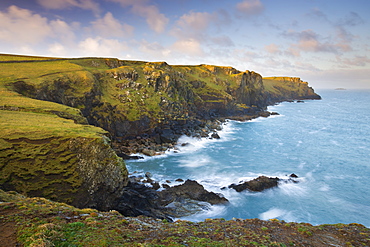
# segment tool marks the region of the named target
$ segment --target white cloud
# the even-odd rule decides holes
[[[263,12],[264,8],[264,7],[260,0],[244,0],[236,5],[236,8],[239,13],[243,14],[244,17],[252,16],[253,15],[257,15]]]
[[[208,28],[209,25],[211,21],[215,19],[215,16],[207,12],[195,12],[191,11],[191,12],[180,17],[180,18],[177,22],[177,23],[181,28],[194,30],[198,31],[202,31]]]
[[[78,43],[78,47],[81,53],[86,56],[100,56],[107,57],[105,56],[120,57],[127,50],[127,46],[126,44],[115,39],[107,39],[100,37],[96,37],[94,38],[90,37]]]
[[[46,8],[51,9],[63,9],[72,7],[76,7],[84,9],[93,11],[97,15],[100,11],[99,4],[98,4],[92,0],[37,0],[40,5]]]
[[[186,39],[184,40],[179,40],[175,42],[172,46],[172,49],[177,52],[187,56],[202,56],[204,55],[204,51],[202,50],[200,42],[194,39]]]
[[[103,18],[100,18],[93,22],[92,21],[92,26],[94,30],[95,31],[100,35],[106,37],[125,37],[130,36],[133,34],[134,28],[133,26],[126,24],[121,24],[118,20],[113,17],[112,13],[108,12]]]
[[[165,29],[169,21],[169,20],[164,14],[160,13],[159,9],[154,5],[150,5],[147,0],[109,0],[115,2],[120,3],[122,7],[131,7],[131,10],[133,13],[145,18],[148,25],[151,29],[158,33],[162,33]]]
[[[15,44],[29,44],[27,45],[35,44],[39,42],[52,35],[52,30],[48,23],[48,19],[36,14],[32,13],[32,11],[25,9],[23,9],[13,5],[8,8],[6,12],[0,12],[0,40],[10,43]]]
[[[171,50],[168,49],[163,46],[157,42],[152,42],[152,43],[145,40],[144,40],[140,42],[139,47],[139,48],[142,53],[143,54],[150,59],[157,60],[162,60],[166,59],[170,54],[171,56]]]
[[[50,22],[50,27],[53,31],[53,37],[57,39],[60,43],[61,42],[69,44],[75,41],[75,36],[73,28],[65,22],[61,20],[57,19]]]
[[[50,45],[49,46],[48,52],[53,56],[65,56],[66,54],[66,50],[64,46],[62,44],[58,43],[54,43]]]

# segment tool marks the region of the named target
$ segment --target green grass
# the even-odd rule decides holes
[[[314,226],[304,223],[286,223],[282,221],[264,221],[257,219],[237,219],[233,220],[215,219],[207,219],[202,222],[192,222],[179,220],[174,223],[165,222],[161,220],[145,217],[138,217],[134,218],[121,216],[117,211],[102,212],[92,209],[78,209],[63,203],[59,203],[37,197],[31,198],[25,197],[13,192],[0,191],[0,218],[0,222],[14,222],[18,239],[24,246],[149,246],[233,246],[328,246],[333,243],[342,246],[368,246],[370,242],[370,229],[358,224],[343,224]]]
[[[33,56],[25,56],[21,55],[5,54],[0,54],[0,61],[28,61],[43,60],[58,59],[56,58],[47,57]]]
[[[93,137],[95,138],[107,132],[100,128],[88,125],[77,124],[72,120],[61,118],[55,115],[29,112],[13,111],[2,110],[0,113],[0,138],[9,139],[13,139],[26,138],[34,140],[35,139],[44,139],[50,137],[76,137],[76,136],[88,138]]]

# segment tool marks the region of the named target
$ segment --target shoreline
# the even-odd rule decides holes
[[[220,117],[213,120],[204,120],[198,125],[193,126],[188,129],[183,130],[184,134],[178,135],[180,134],[174,135],[175,140],[168,143],[163,143],[159,144],[152,138],[149,137],[145,138],[138,136],[134,139],[118,142],[113,142],[113,149],[116,151],[117,155],[125,160],[130,160],[143,159],[142,155],[150,157],[163,155],[167,152],[176,151],[178,145],[186,145],[186,143],[180,143],[178,142],[183,135],[191,138],[220,139],[220,137],[217,132],[222,130],[224,124],[231,120],[243,122],[250,121],[261,117],[266,118],[280,114],[276,112],[272,112],[265,110],[253,115],[244,115],[224,117]]]

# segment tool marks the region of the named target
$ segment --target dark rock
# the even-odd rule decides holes
[[[170,180],[166,180],[166,183],[171,183],[171,181]]]
[[[146,178],[152,178],[152,174],[150,172],[146,172],[145,175]]]
[[[166,220],[172,221],[168,214],[164,213],[164,208],[158,204],[158,192],[141,184],[129,182],[127,186],[123,189],[123,193],[117,202],[114,208],[116,210],[125,216],[135,217],[141,215],[163,219],[168,219]]]
[[[184,182],[184,180],[179,178],[174,181],[178,182]]]
[[[155,156],[156,154],[157,153],[153,150],[149,149],[144,148],[146,149],[144,149],[141,151],[144,155],[151,156]]]
[[[293,178],[297,178],[299,177],[295,174],[293,173],[288,177]]]
[[[278,186],[278,182],[281,180],[278,178],[274,178],[263,176],[261,176],[257,178],[250,181],[245,182],[240,184],[232,184],[228,187],[235,189],[238,193],[247,189],[250,191],[256,192],[260,192],[266,189],[272,188]]]
[[[163,191],[159,192],[161,199],[163,204],[166,205],[174,201],[180,201],[185,198],[191,199],[193,200],[207,202],[211,204],[221,204],[229,202],[226,198],[221,195],[205,190],[204,187],[197,182],[192,180],[186,180],[184,184],[171,187]]]
[[[281,115],[277,112],[271,112],[271,115]]]
[[[170,188],[171,187],[167,184],[162,184],[162,187],[166,189]]]
[[[160,186],[158,182],[153,182],[151,183],[153,187],[152,188],[152,189],[157,190],[161,187]]]
[[[129,155],[122,153],[117,153],[117,157],[118,156],[124,159],[125,160],[134,160],[143,159],[143,157],[141,156]]]
[[[219,137],[218,133],[215,132],[210,136],[214,139],[220,139],[220,135]]]

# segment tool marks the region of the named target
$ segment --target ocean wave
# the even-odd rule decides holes
[[[259,218],[263,220],[267,220],[277,218],[290,222],[292,222],[296,221],[296,217],[293,216],[293,212],[278,208],[274,207],[272,208],[271,208],[267,211],[260,214],[259,213]]]

